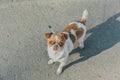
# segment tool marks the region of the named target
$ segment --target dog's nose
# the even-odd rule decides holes
[[[58,45],[55,45],[55,47],[58,47]]]
[[[54,45],[53,48],[53,50],[58,50],[58,45]]]

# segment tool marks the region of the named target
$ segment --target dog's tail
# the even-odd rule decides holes
[[[82,18],[81,18],[80,22],[84,24],[85,26],[88,16],[88,11],[85,9],[83,12]]]

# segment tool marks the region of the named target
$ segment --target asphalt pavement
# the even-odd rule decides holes
[[[0,0],[0,80],[120,80],[120,0]],[[86,26],[87,26],[87,33],[85,43],[85,47],[82,51],[78,48],[73,50],[70,55],[68,59],[67,65],[64,68],[63,73],[59,76],[58,77],[55,73],[58,67],[59,63],[56,63],[52,65],[48,65],[47,62],[49,60],[46,49],[47,49],[47,45],[46,41],[43,36],[45,32],[49,32],[48,25],[51,25],[54,29],[55,31],[59,32],[63,30],[66,25],[75,20],[80,20],[82,13],[85,10],[83,9],[87,9],[89,14],[88,13],[88,18]]]

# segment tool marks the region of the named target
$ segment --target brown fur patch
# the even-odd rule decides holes
[[[79,20],[75,20],[75,22],[81,23],[85,25],[86,25],[86,20],[87,22],[86,18],[81,19],[79,22]]]
[[[85,25],[87,20],[85,19],[87,18],[84,18],[79,21]]]
[[[64,32],[68,32],[73,43],[75,43],[76,37],[70,33],[71,29],[75,30],[76,32],[77,39],[78,39],[82,36],[84,31],[83,30],[82,28],[77,28],[79,27],[75,24],[70,24],[72,25],[68,25],[63,31]]]
[[[45,33],[44,36],[45,39],[49,39],[53,33]]]
[[[52,34],[50,38],[48,40],[47,38],[48,44],[49,47],[54,45],[54,44],[58,43],[60,47],[64,47],[64,44],[67,38],[67,36],[65,34],[62,33],[58,34]],[[56,41],[55,36],[59,37],[58,38]]]

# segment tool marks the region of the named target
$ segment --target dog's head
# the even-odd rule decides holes
[[[63,33],[56,34],[51,32],[52,33],[45,33],[44,36],[47,41],[48,47],[52,48],[54,50],[52,51],[57,51],[63,49],[66,41],[68,37],[68,35]]]

